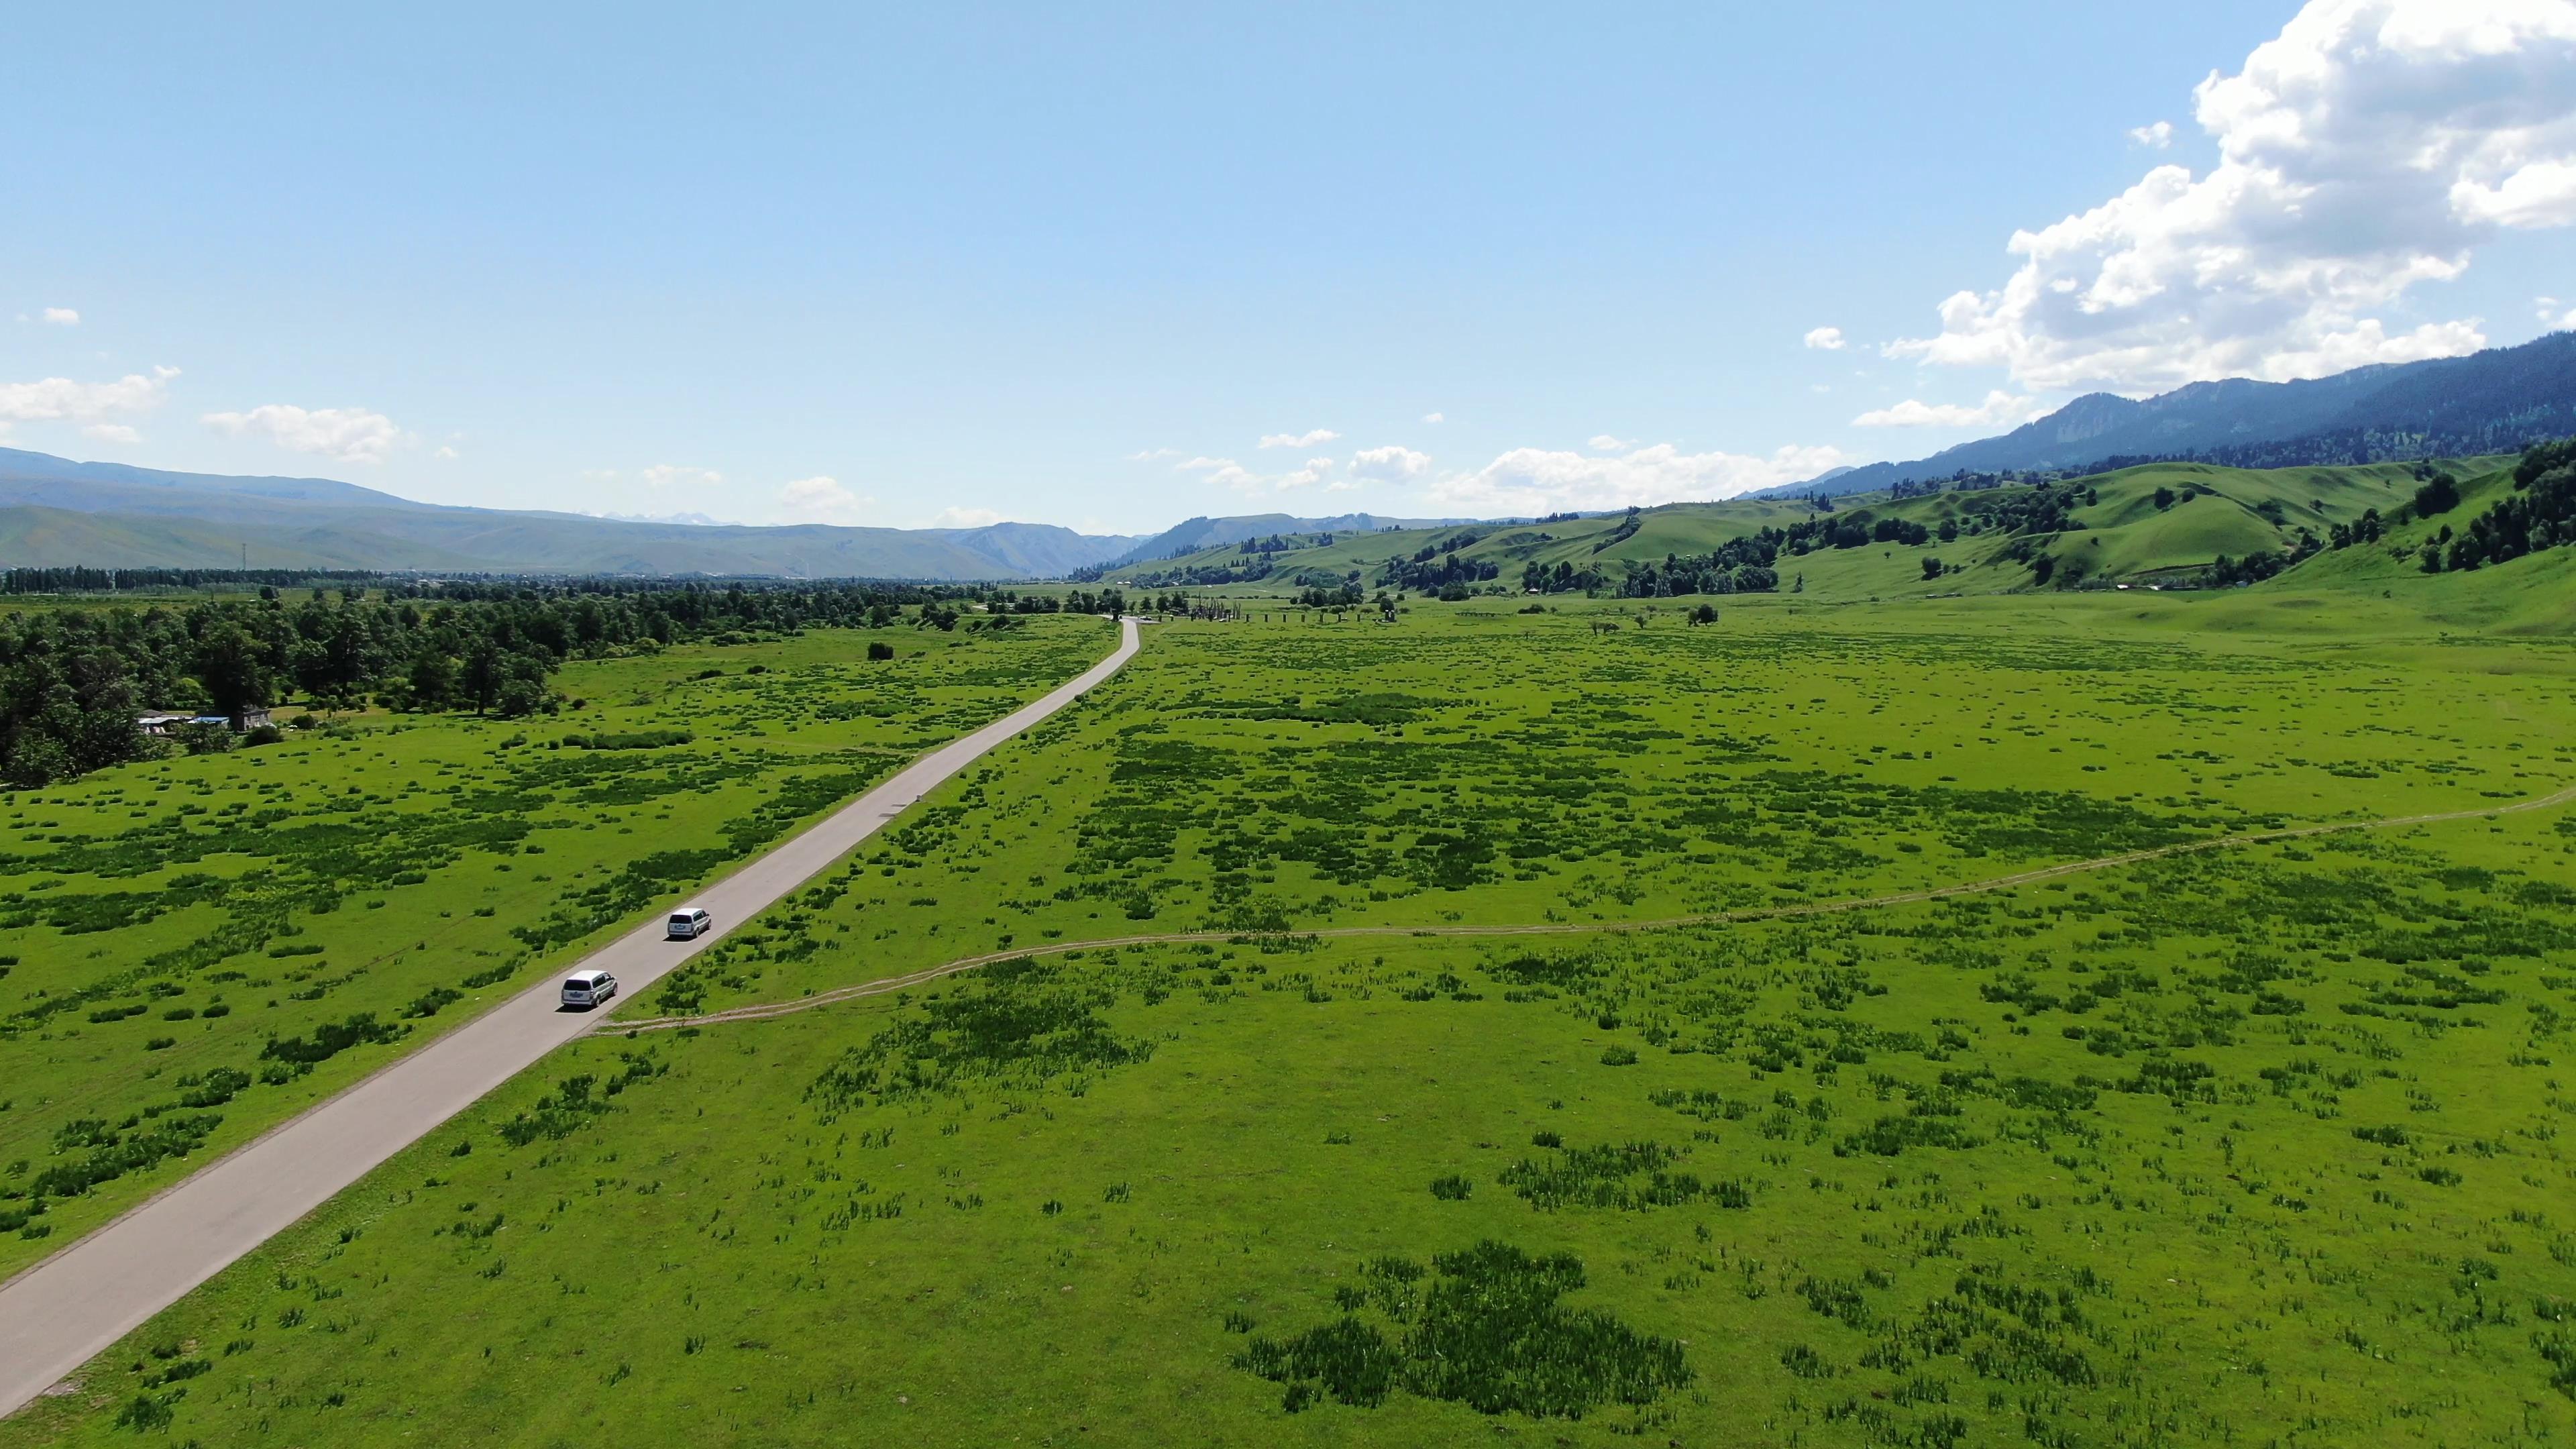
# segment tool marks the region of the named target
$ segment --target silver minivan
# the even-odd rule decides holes
[[[619,985],[613,975],[603,970],[591,969],[575,972],[566,979],[561,992],[562,1004],[566,1007],[589,1008],[605,1002],[615,995]]]
[[[667,938],[674,940],[691,940],[711,930],[711,919],[708,912],[702,908],[691,907],[675,911],[668,919]]]

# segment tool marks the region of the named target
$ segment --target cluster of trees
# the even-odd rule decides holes
[[[1198,588],[1215,587],[1228,584],[1260,582],[1270,577],[1276,565],[1265,557],[1253,561],[1230,565],[1197,565],[1141,573],[1131,576],[1141,586],[1151,588],[1173,587]],[[1075,579],[1086,582],[1096,581],[1104,571],[1095,569],[1076,573]]]
[[[137,715],[149,708],[181,708],[236,717],[296,696],[323,708],[374,700],[393,708],[524,714],[556,707],[547,679],[564,661],[750,630],[888,625],[907,603],[954,621],[959,590],[849,584],[769,587],[406,585],[398,597],[371,599],[355,587],[290,603],[273,585],[257,600],[210,600],[190,605],[32,611],[0,617],[0,780],[27,789],[145,755],[162,746],[137,729]]]
[[[2211,586],[2226,587],[2256,583],[2277,575],[2319,552],[2322,545],[2312,530],[2301,529],[2293,549],[2253,554],[2240,560],[2221,553],[2216,559],[2205,577]]]
[[[1890,542],[1914,547],[1929,541],[1933,534],[1925,525],[1907,519],[1876,518],[1866,509],[1847,514],[1822,513],[1797,522],[1785,530],[1767,528],[1751,537],[1769,551],[1763,565],[1767,567],[1781,551],[1798,557],[1822,549],[1849,549]],[[1957,537],[1956,525],[1946,520],[1940,535],[1945,542]]]
[[[2340,550],[2359,544],[2377,543],[2383,535],[2385,524],[2376,508],[2366,509],[2362,518],[2351,524],[2335,523],[2329,526],[2328,548]]]
[[[1460,556],[1456,551],[1475,541],[1479,535],[1467,533],[1419,551],[1410,559],[1390,559],[1385,565],[1378,581],[1382,586],[1439,594],[1453,586],[1462,589],[1499,577],[1499,565],[1491,561]]]
[[[2526,452],[2514,475],[2515,492],[2454,535],[2445,529],[2447,547],[2428,543],[2423,556],[2425,571],[2469,570],[2554,547],[2576,544],[2576,438],[2535,447]]]
[[[1621,523],[1594,542],[1593,552],[1597,554],[1624,541],[1642,528],[1642,515],[1639,507],[1631,505]]]
[[[1331,587],[1317,586],[1308,588],[1296,596],[1296,602],[1305,607],[1317,609],[1346,609],[1359,607],[1366,599],[1365,591],[1357,582]],[[1381,591],[1380,598],[1384,607],[1391,612],[1394,601]]]
[[[1112,588],[1096,594],[1086,590],[1075,590],[1062,597],[1061,612],[1077,614],[1124,615],[1128,610],[1128,604],[1122,590]]]
[[[1533,559],[1525,565],[1522,583],[1525,592],[1544,593],[1596,593],[1609,584],[1596,564],[1578,570],[1569,562],[1560,562],[1552,568]]]
[[[1779,578],[1770,565],[1776,556],[1776,548],[1754,537],[1733,539],[1707,556],[1684,557],[1669,553],[1660,568],[1652,563],[1630,564],[1627,576],[1620,581],[1618,592],[1623,597],[1660,597],[1772,592],[1778,588]]]
[[[284,588],[316,582],[368,582],[381,576],[368,570],[272,570],[156,568],[113,569],[73,566],[48,568],[20,567],[0,571],[0,594],[13,595],[132,591],[137,589]]]

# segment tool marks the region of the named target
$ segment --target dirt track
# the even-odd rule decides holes
[[[2183,854],[2244,847],[2346,831],[2386,829],[2492,817],[2553,808],[2576,800],[2576,786],[2549,795],[2485,808],[2305,826],[2219,837],[2051,866],[1984,880],[1869,897],[1646,920],[1477,926],[1344,927],[1285,933],[1320,940],[1378,937],[1496,937],[1643,932],[1833,914],[1975,894]],[[597,1029],[641,1032],[770,1019],[911,987],[997,962],[1108,947],[1242,940],[1245,933],[1192,931],[1057,942],[966,957],[917,971],[783,1002],[758,1004],[698,1015],[602,1022]]]

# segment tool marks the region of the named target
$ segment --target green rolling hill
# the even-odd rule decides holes
[[[2217,560],[2293,553],[2372,513],[2398,520],[2419,485],[2415,464],[2244,470],[2197,463],[2146,464],[2056,486],[2069,501],[2063,527],[2034,531],[1995,526],[1996,513],[2033,494],[2027,485],[1891,499],[1871,494],[1840,499],[1829,512],[1803,500],[1755,499],[1677,505],[1539,524],[1477,525],[1265,537],[1248,553],[1240,542],[1109,570],[1106,581],[1147,588],[1191,587],[1276,595],[1356,583],[1373,594],[1427,549],[1432,561],[1454,557],[1489,573],[1476,590],[1520,592],[1531,568],[1598,573],[1600,591],[1615,593],[1644,570],[1708,555],[1732,541],[1856,522],[1873,534],[1883,520],[1915,527],[1919,542],[1876,538],[1850,546],[1783,544],[1775,554],[1780,589],[1824,601],[2046,590],[2071,586],[2156,587],[2204,583]],[[2411,570],[2424,537],[2475,516],[2511,490],[2510,458],[2484,458],[2444,465],[2465,480],[2461,507],[2429,524],[2391,524],[2380,545],[2318,554],[2297,571],[2304,580]]]

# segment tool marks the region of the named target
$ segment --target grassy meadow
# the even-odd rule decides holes
[[[2559,1148],[2576,992],[2576,809],[2503,810],[2576,784],[2576,650],[2547,630],[2567,550],[2460,577],[2380,573],[2199,595],[2095,593],[1860,602],[1861,590],[1729,599],[1717,624],[1686,623],[1687,600],[1416,603],[1392,622],[1163,623],[1120,677],[950,785],[847,862],[619,1013],[690,1024],[594,1035],[538,1067],[133,1335],[65,1391],[0,1424],[0,1446],[168,1441],[203,1445],[723,1443],[2042,1445],[2556,1444],[2576,1426],[2576,1210]],[[2176,854],[1938,901],[1871,899],[2248,832],[2449,812],[2466,818]],[[764,1021],[720,1017],[967,957],[1044,953]],[[859,745],[773,718],[737,751]],[[719,652],[727,698],[751,662],[802,643]],[[991,667],[996,640],[902,667]],[[1609,928],[1727,910],[1760,918],[1670,929]],[[924,740],[957,724],[924,712],[885,722]],[[1062,632],[1062,674],[1105,640]],[[458,953],[380,1000],[477,964]],[[1199,938],[1080,950],[1080,942],[1158,933]]]
[[[189,1170],[521,987],[851,795],[921,751],[1000,715],[1082,670],[1115,642],[1101,620],[1044,618],[1004,633],[823,630],[570,664],[557,681],[579,706],[560,716],[506,722],[463,715],[342,714],[266,747],[124,765],[57,787],[0,797],[0,1200],[0,1276],[29,1264]],[[892,640],[897,659],[866,662],[866,645]]]

